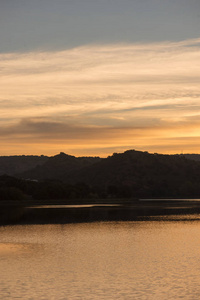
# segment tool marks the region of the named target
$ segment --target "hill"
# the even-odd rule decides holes
[[[48,159],[48,157],[46,156],[27,156],[24,155],[20,156],[0,156],[0,175],[6,174],[9,175],[15,175],[13,174],[24,172],[31,169],[35,168],[37,166],[44,164]]]
[[[39,183],[29,184],[26,180],[26,184],[16,185],[17,188],[23,186],[23,192],[31,195],[35,194],[35,197],[42,197],[47,199],[49,197],[72,197],[97,197],[122,198],[129,197],[152,198],[166,197],[183,198],[200,198],[200,162],[196,160],[191,159],[194,155],[189,157],[184,155],[173,155],[151,154],[147,152],[129,150],[122,153],[116,153],[104,159],[97,157],[77,157],[61,153],[53,157],[45,158],[45,161],[33,168],[17,174],[17,177],[23,179],[37,179]]]
[[[66,153],[61,152],[61,153],[52,157],[45,161],[45,163],[41,165],[38,165],[34,168],[17,174],[18,177],[41,180],[48,179],[56,179],[61,180],[65,177],[70,176],[71,172],[77,171],[85,167],[93,164],[101,160],[99,157],[77,157],[65,154]]]
[[[186,158],[191,160],[200,161],[200,154],[182,154],[179,156],[184,156]]]
[[[93,165],[83,169],[76,173],[71,174],[70,179],[70,183],[83,182],[91,186],[100,187],[104,188],[107,194],[111,194],[113,196],[122,196],[153,197],[200,197],[200,163],[178,155],[166,155],[152,154],[145,152],[130,150],[120,154],[115,154],[108,158]]]

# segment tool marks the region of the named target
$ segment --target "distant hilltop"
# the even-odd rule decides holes
[[[54,156],[48,156],[42,155],[38,156],[34,155],[6,156],[0,156],[0,175],[11,175],[11,176],[20,174],[26,177],[29,177],[35,179],[53,178],[58,177],[66,172],[82,168],[105,159],[98,157],[77,157],[60,152],[60,153]],[[188,159],[196,161],[200,161],[200,154],[179,154],[175,155],[167,155],[167,157],[184,157]],[[145,152],[133,150],[126,150],[124,154],[130,151],[137,153],[148,153],[146,150]],[[154,153],[149,155],[157,155],[164,156],[166,155]],[[113,153],[113,155],[123,155],[123,153]],[[109,155],[107,159],[111,158]],[[52,170],[53,174],[50,174]]]
[[[43,156],[45,155],[38,156],[30,155],[28,156],[23,155],[19,156],[0,156],[0,175],[6,174],[9,175],[14,175],[17,173],[26,172],[24,171],[30,170],[36,167],[37,166],[44,164],[49,158],[48,156]]]
[[[60,153],[54,156],[43,156],[45,155],[38,156],[34,155],[6,156],[0,156],[0,175],[5,175],[3,174],[14,176],[22,173],[24,177],[31,177],[36,176],[36,178],[41,177],[57,177],[54,175],[63,171],[67,168],[67,170],[78,169],[91,163],[101,160],[101,158],[97,157],[77,157],[70,155],[65,154],[64,152],[60,152]],[[49,173],[50,169],[54,174]],[[43,175],[36,174],[41,172]],[[47,173],[45,176],[45,169]]]
[[[63,153],[51,157],[43,156],[14,156],[0,157],[0,167],[1,175],[5,174],[22,180],[41,183],[40,192],[44,189],[44,181],[48,188],[46,188],[52,197],[51,193],[53,181],[57,187],[58,182],[61,184],[60,191],[71,189],[70,195],[76,194],[78,184],[79,194],[87,187],[89,194],[96,195],[100,197],[187,197],[200,197],[200,155],[196,154],[167,155],[133,150],[129,150],[122,153],[115,153],[107,158],[93,157],[77,157]]]

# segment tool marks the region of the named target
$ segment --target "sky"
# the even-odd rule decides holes
[[[115,152],[122,152],[129,149],[160,153],[200,153],[200,4],[199,0],[74,0],[0,0],[0,155],[53,155],[62,152],[78,156],[100,156],[105,157]]]

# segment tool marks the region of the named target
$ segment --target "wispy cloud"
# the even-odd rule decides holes
[[[200,77],[200,39],[179,42],[170,42],[146,44],[93,45],[57,52],[40,52],[21,54],[0,54],[0,137],[5,143],[2,149],[9,149],[10,139],[26,146],[26,151],[31,152],[33,146],[29,147],[30,143],[40,146],[45,153],[62,150],[87,148],[98,150],[103,148],[107,149],[125,147],[140,148],[148,150],[154,149],[173,152],[179,151],[175,142],[169,145],[168,139],[182,137],[186,142],[188,137],[200,136],[200,128],[197,121],[199,109],[200,91],[199,83]],[[188,146],[188,151],[193,151],[193,142],[192,146]],[[59,140],[56,149],[55,140]],[[44,150],[47,143],[49,148]]]

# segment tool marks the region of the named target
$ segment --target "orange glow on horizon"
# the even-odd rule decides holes
[[[200,76],[199,61],[200,57],[199,44],[200,39],[178,42],[169,42],[145,44],[111,45],[88,46],[56,52],[45,52],[0,54],[2,71],[0,75],[0,109],[1,113],[0,126],[1,149],[0,155],[35,154],[53,155],[61,151],[74,155],[95,155],[106,156],[116,152],[122,152],[129,149],[135,149],[152,152],[164,153],[199,152],[200,128],[199,116],[200,104],[200,91],[199,82]]]

